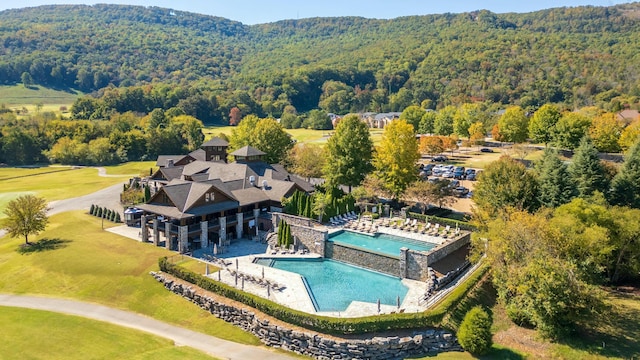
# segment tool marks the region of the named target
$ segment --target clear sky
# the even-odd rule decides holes
[[[468,0],[318,0],[194,0],[175,1],[165,0],[110,0],[98,1],[64,0],[60,1],[52,0],[21,0],[17,1],[3,0],[0,3],[0,10],[11,8],[36,6],[50,4],[85,4],[106,3],[156,6],[223,17],[250,25],[281,20],[313,17],[358,16],[370,18],[393,18],[401,16],[435,14],[448,12],[457,13],[485,9],[498,13],[511,12],[527,12],[554,7],[587,5],[606,6],[631,2],[614,0],[545,0],[529,1],[507,0],[488,0],[483,2]]]

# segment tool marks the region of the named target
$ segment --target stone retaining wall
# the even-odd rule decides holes
[[[463,351],[454,336],[446,331],[432,329],[415,332],[412,336],[400,337],[375,337],[359,340],[336,340],[320,335],[297,331],[281,326],[271,325],[268,320],[259,318],[252,312],[240,309],[220,303],[209,297],[197,294],[194,287],[183,285],[172,280],[161,273],[151,272],[155,279],[164,284],[165,288],[187,299],[217,317],[255,335],[268,346],[277,347],[322,360],[335,359],[400,359],[412,356],[423,356],[448,351]]]
[[[412,250],[402,251],[405,249],[401,249],[401,262],[404,258],[404,266],[405,272],[402,277],[420,281],[426,281],[430,278],[429,269],[429,254],[417,251]]]
[[[323,229],[319,229],[313,228],[316,222],[307,218],[300,217],[281,213],[274,213],[272,220],[275,228],[283,219],[290,227],[292,236],[295,238],[298,248],[302,248],[325,257],[325,243],[328,238],[328,232]]]
[[[401,271],[399,258],[362,250],[363,249],[348,246],[343,244],[337,244],[328,240],[325,245],[325,257],[384,273],[399,277],[404,277]]]
[[[448,255],[459,249],[464,246],[470,244],[471,234],[469,233],[465,235],[458,239],[446,241],[430,251],[427,258],[427,263],[432,264],[444,258]]]

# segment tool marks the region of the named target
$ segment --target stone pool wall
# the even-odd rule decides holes
[[[429,267],[428,254],[404,248],[401,249],[400,266],[403,271],[401,277],[421,281],[426,281],[430,278]]]
[[[329,241],[325,243],[325,257],[372,270],[392,275],[398,277],[403,277],[401,271],[399,258],[395,257],[362,250],[362,249],[356,247],[352,247],[345,244],[339,244]]]
[[[328,233],[325,229],[313,227],[318,223],[310,219],[281,213],[274,213],[272,219],[274,228],[283,220],[289,224],[291,229],[291,235],[295,238],[298,248],[302,248],[314,253],[320,254],[323,257],[325,257],[325,243],[328,238]]]
[[[267,319],[261,319],[252,312],[218,302],[209,297],[198,294],[195,287],[183,285],[174,281],[163,273],[151,272],[155,279],[163,284],[166,288],[190,301],[219,318],[255,335],[266,345],[281,348],[318,359],[401,359],[448,351],[463,351],[454,335],[443,330],[432,329],[416,331],[410,336],[375,337],[364,339],[333,339],[321,334],[297,331],[285,326],[272,325]]]
[[[466,245],[470,243],[471,236],[470,232],[457,239],[445,241],[433,249],[428,253],[427,262],[431,264],[436,262],[444,258],[455,251]]]

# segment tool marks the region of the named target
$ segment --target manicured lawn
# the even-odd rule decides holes
[[[39,86],[34,86],[26,89],[22,84],[17,85],[6,85],[0,86],[0,104],[4,104],[8,107],[13,108],[18,108],[27,107],[30,113],[35,111],[35,105],[41,103],[44,105],[42,111],[59,111],[60,106],[65,106],[69,109],[76,99],[84,94],[78,92],[60,91]]]
[[[7,307],[0,307],[0,345],[0,359],[62,359],[66,360],[83,359],[211,359],[213,358],[192,348],[175,346],[172,341],[132,329],[80,317],[36,310]]]
[[[74,169],[70,167],[53,166],[34,169],[28,168],[0,168],[0,186],[3,194],[9,194],[9,197],[0,197],[0,218],[6,202],[24,193],[33,193],[44,198],[48,201],[65,199],[89,194],[115,184],[121,183],[127,180],[127,176],[115,177],[100,177],[97,170],[93,168],[84,168]]]
[[[218,319],[165,289],[149,275],[149,271],[158,269],[158,257],[176,254],[150,244],[144,244],[100,230],[100,220],[78,211],[52,216],[46,232],[29,240],[48,239],[57,239],[62,242],[58,249],[21,255],[16,251],[23,240],[4,237],[0,243],[0,293],[36,294],[94,302],[139,313],[186,328],[240,343],[257,345],[260,341],[256,337]]]
[[[149,176],[149,169],[152,168],[157,171],[156,161],[139,161],[137,162],[129,162],[122,164],[114,166],[105,166],[108,175],[112,175],[145,176]]]
[[[298,143],[313,143],[324,144],[335,130],[321,130],[299,129],[285,129]],[[207,140],[222,133],[223,133],[229,136],[235,127],[231,126],[225,126],[223,127],[208,127],[202,130]],[[374,144],[378,144],[382,138],[383,129],[370,129],[371,136]]]

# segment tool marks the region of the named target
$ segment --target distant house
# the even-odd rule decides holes
[[[637,110],[626,109],[626,110],[621,111],[616,115],[617,119],[623,122],[628,125],[629,124],[635,120],[639,119],[640,117],[640,112]]]
[[[362,113],[358,114],[361,120],[365,122],[371,128],[377,128],[381,129],[387,126],[391,122],[400,118],[401,112],[379,113],[365,112],[367,113]]]
[[[160,245],[160,234],[165,235],[165,247],[183,252],[203,247],[207,247],[214,243],[222,246],[233,238],[240,238],[249,233],[255,233],[255,229],[262,227],[266,231],[272,222],[261,218],[264,213],[282,211],[282,199],[291,196],[296,191],[311,192],[315,189],[310,183],[290,174],[279,164],[268,164],[263,161],[264,152],[249,146],[244,147],[230,154],[236,161],[226,164],[228,144],[224,140],[215,138],[203,144],[201,149],[208,160],[196,159],[190,154],[176,160],[161,156],[158,160],[159,169],[150,177],[149,182],[155,183],[158,189],[146,204],[137,207],[143,211],[141,222],[143,241],[148,241],[150,235],[155,245]]]

